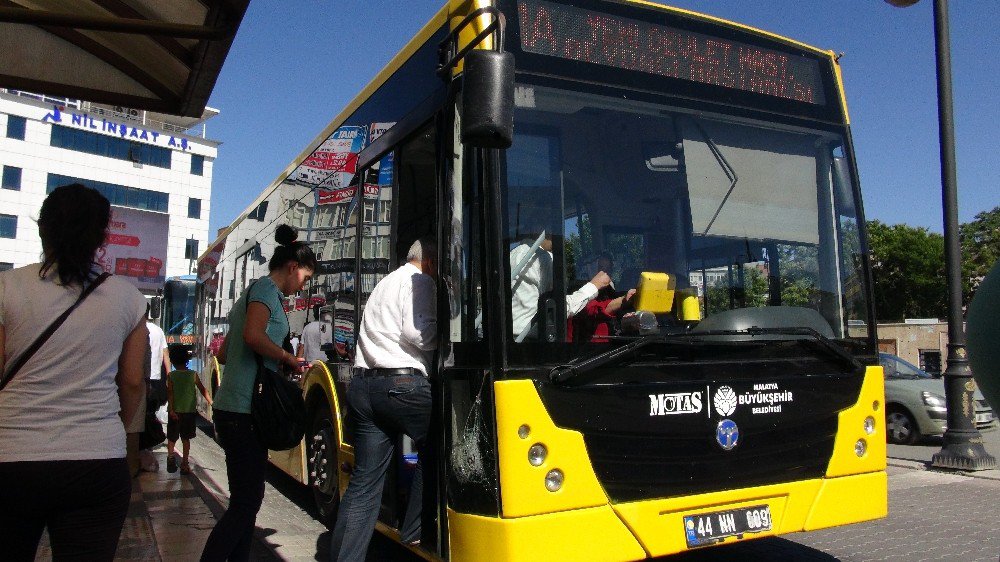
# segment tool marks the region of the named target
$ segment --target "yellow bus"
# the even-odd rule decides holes
[[[435,400],[434,449],[423,460],[426,492],[421,556],[451,560],[636,560],[764,537],[882,518],[887,512],[883,377],[878,361],[864,218],[840,69],[834,53],[720,19],[642,1],[458,0],[448,2],[388,65],[247,208],[200,259],[202,335],[225,325],[226,315],[249,281],[264,274],[276,225],[295,225],[320,258],[313,282],[285,305],[295,332],[322,309],[332,312],[334,336],[325,361],[316,361],[301,381],[312,425],[299,448],[270,454],[272,463],[313,489],[320,512],[331,521],[353,468],[352,425],[343,399],[351,379],[356,328],[375,283],[402,261],[412,240],[431,234],[439,241],[439,348],[431,377]],[[415,457],[402,439],[385,490],[377,528],[395,538]],[[209,359],[205,378],[225,376]]]

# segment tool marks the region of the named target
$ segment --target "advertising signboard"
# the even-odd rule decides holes
[[[162,288],[165,278],[165,263],[167,255],[167,241],[169,218],[167,214],[114,206],[112,206],[106,242],[97,252],[98,263],[106,270],[129,280],[140,290],[150,293]]]

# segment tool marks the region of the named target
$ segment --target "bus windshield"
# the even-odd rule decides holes
[[[866,322],[868,307],[863,282],[858,208],[844,138],[835,128],[820,130],[700,113],[614,96],[521,83],[516,89],[515,141],[506,154],[505,242],[509,253],[511,328],[515,343],[601,342],[616,334],[617,316],[629,310],[627,304],[614,315],[587,304],[621,296],[638,285],[644,272],[669,274],[677,289],[697,298],[699,320],[731,310],[781,306],[807,309],[825,325],[818,331],[836,338],[849,338],[847,326]],[[601,270],[609,275],[613,284],[589,300],[593,288],[584,286]],[[680,323],[674,315],[656,315],[661,329]]]

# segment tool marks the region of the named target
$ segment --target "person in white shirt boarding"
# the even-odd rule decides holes
[[[331,555],[335,560],[364,561],[377,518],[385,476],[392,456],[395,437],[401,432],[412,438],[419,453],[423,448],[429,428],[432,406],[431,388],[427,378],[433,353],[437,346],[436,300],[436,243],[430,238],[420,238],[410,247],[406,263],[385,277],[376,285],[367,302],[360,328],[355,363],[356,368],[347,395],[349,413],[355,421],[355,469],[341,502],[336,525],[333,532]],[[419,543],[422,493],[422,469],[419,461],[411,485],[409,501],[400,531],[402,542],[412,545]]]

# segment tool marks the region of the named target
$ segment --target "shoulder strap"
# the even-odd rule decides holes
[[[53,334],[77,307],[100,285],[112,274],[105,272],[100,275],[87,287],[82,292],[75,302],[54,321],[22,354],[12,365],[8,372],[0,383],[0,390],[3,390],[16,374],[38,350]]]

